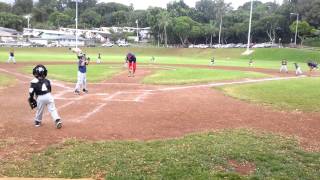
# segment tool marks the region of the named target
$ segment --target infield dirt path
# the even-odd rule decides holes
[[[60,142],[69,138],[74,138],[90,140],[146,140],[181,137],[189,133],[236,128],[247,128],[259,131],[272,132],[299,138],[302,146],[309,150],[318,151],[320,146],[320,113],[308,113],[279,111],[271,108],[242,101],[226,96],[221,92],[213,89],[208,86],[200,86],[196,85],[188,88],[178,88],[182,86],[157,86],[141,84],[141,79],[150,74],[157,68],[139,68],[135,78],[127,77],[126,71],[103,83],[89,83],[89,94],[73,95],[74,84],[53,81],[53,92],[58,110],[63,120],[63,127],[60,131],[56,129],[48,113],[45,114],[42,127],[36,129],[33,125],[33,118],[36,111],[31,111],[27,103],[29,83],[33,76],[19,73],[18,68],[27,64],[12,65],[0,64],[0,73],[16,76],[17,81],[15,85],[4,89],[0,89],[0,100],[1,104],[0,113],[0,140],[5,141],[7,146],[0,148],[0,158],[24,158],[20,155],[41,150],[49,145]],[[274,70],[254,69],[257,71],[279,76],[280,74]],[[246,68],[214,67],[216,68],[242,70],[253,70]],[[280,76],[291,76],[286,74]]]

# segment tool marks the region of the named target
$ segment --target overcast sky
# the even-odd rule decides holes
[[[133,4],[135,9],[147,9],[149,6],[166,7],[166,4],[173,0],[97,0],[100,2],[116,2],[128,5],[132,3]],[[249,0],[225,0],[225,2],[232,3],[232,5],[235,9],[236,8],[241,5],[242,5],[246,2],[251,1]],[[184,0],[185,3],[192,7],[194,7],[196,2],[200,0]],[[271,2],[275,1],[281,4],[282,0],[261,0],[259,1],[266,2]],[[0,1],[5,2],[14,2],[14,0],[0,0]]]

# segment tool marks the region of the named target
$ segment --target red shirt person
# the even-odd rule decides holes
[[[134,76],[136,69],[136,58],[134,54],[130,53],[128,53],[126,57],[126,61],[128,62],[128,67],[129,73],[128,77],[134,77]]]

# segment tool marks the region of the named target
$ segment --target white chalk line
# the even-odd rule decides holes
[[[26,78],[30,80],[34,78],[33,76],[30,76],[19,73],[13,72],[11,72],[5,69],[0,68],[0,71],[6,72],[6,73],[14,75],[20,77]],[[74,88],[72,88],[67,86],[60,82],[56,80],[50,80],[55,83],[52,85],[59,87],[70,90]]]
[[[257,79],[253,79],[238,81],[229,82],[213,83],[202,85],[185,86],[175,87],[171,87],[158,89],[152,90],[145,90],[150,92],[163,91],[169,91],[180,90],[196,88],[211,87],[216,87],[228,85],[241,84],[255,83],[262,82],[270,81],[283,80],[294,79],[298,79],[307,76],[300,76],[296,77],[279,77],[271,78]]]
[[[6,73],[21,77],[29,79],[32,79],[32,76],[28,76],[23,74],[18,73],[9,71],[5,69],[0,68],[0,71],[6,72]]]
[[[97,106],[97,107],[88,113],[83,116],[82,116],[76,120],[74,121],[77,122],[81,122],[88,119],[89,117],[101,111],[102,108],[108,104],[106,103],[104,103]]]
[[[151,94],[150,92],[146,91],[145,92],[134,99],[135,102],[143,102],[143,101],[147,96]]]
[[[144,84],[134,83],[87,83],[90,85],[125,85],[136,86],[140,86]],[[73,83],[64,83],[67,84],[75,84]]]

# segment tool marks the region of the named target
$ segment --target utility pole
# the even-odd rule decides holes
[[[297,17],[296,21],[296,25],[295,38],[295,45],[297,45],[297,38],[298,32],[299,18],[299,14],[297,13],[290,13],[290,15],[296,15]]]
[[[251,30],[252,18],[253,4],[253,0],[251,0],[250,16],[249,23],[248,37],[247,48],[245,52],[244,51],[243,55],[247,55],[251,54],[250,48],[251,38]]]

